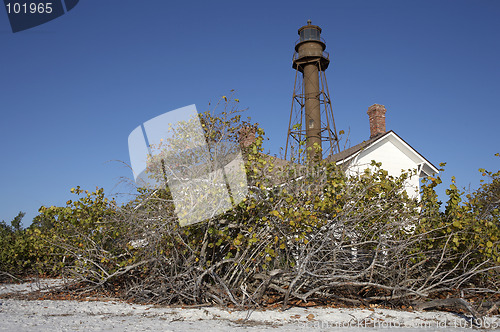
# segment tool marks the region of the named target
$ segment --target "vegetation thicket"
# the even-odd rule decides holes
[[[256,131],[255,143],[242,147],[249,194],[232,208],[204,222],[181,227],[168,186],[152,188],[138,187],[135,199],[121,206],[106,198],[102,189],[90,192],[77,187],[70,190],[78,197],[61,207],[41,207],[32,225],[26,229],[21,229],[22,212],[9,224],[0,223],[0,270],[3,278],[39,274],[55,276],[63,275],[82,281],[87,289],[120,288],[121,297],[141,302],[172,304],[217,303],[223,305],[247,306],[278,302],[286,305],[292,303],[341,301],[356,304],[378,303],[405,304],[459,291],[463,294],[499,293],[500,242],[500,172],[481,171],[485,180],[477,190],[467,195],[453,183],[446,192],[447,200],[443,210],[435,190],[442,180],[437,176],[424,179],[420,201],[407,196],[405,188],[408,178],[417,176],[411,169],[396,177],[391,176],[375,161],[362,175],[348,176],[345,169],[327,161],[287,163],[263,153],[264,131],[255,124],[242,120],[238,99],[223,97],[213,109],[200,115],[211,161],[224,160],[223,153],[234,156],[234,146],[238,146],[238,129],[251,127]],[[151,160],[150,175],[158,180],[165,176],[165,167]],[[199,161],[192,149],[190,161]],[[166,149],[170,143],[167,139],[159,149]],[[202,170],[197,162],[193,172]],[[197,204],[195,191],[190,197]]]

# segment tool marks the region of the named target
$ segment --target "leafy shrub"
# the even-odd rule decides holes
[[[392,177],[375,161],[365,173],[353,176],[337,165],[323,161],[291,163],[263,153],[264,131],[248,121],[242,121],[238,101],[224,96],[219,103],[225,110],[218,115],[208,111],[201,116],[209,151],[216,152],[238,144],[238,129],[251,127],[256,133],[255,143],[242,147],[249,190],[247,197],[231,209],[205,222],[181,227],[169,187],[137,188],[137,198],[120,207],[105,197],[101,188],[91,193],[77,188],[71,190],[81,198],[62,207],[42,207],[33,225],[26,231],[2,223],[2,268],[8,271],[23,270],[28,262],[53,273],[68,273],[95,288],[119,284],[125,298],[158,303],[231,303],[235,305],[259,305],[273,299],[284,302],[318,300],[325,301],[340,300],[356,304],[381,301],[396,303],[406,303],[456,289],[481,288],[498,291],[500,174],[481,170],[491,180],[467,196],[453,183],[446,193],[448,199],[443,212],[435,190],[441,182],[438,176],[425,179],[420,201],[407,197],[405,183],[409,177],[416,176],[413,171],[404,172],[398,177]],[[164,179],[165,171],[151,163],[150,175],[158,180]]]

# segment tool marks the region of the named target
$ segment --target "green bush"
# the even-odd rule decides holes
[[[320,299],[325,300],[339,299],[353,303],[384,301],[403,303],[471,285],[497,291],[500,257],[498,249],[499,239],[500,174],[480,170],[489,180],[473,193],[466,195],[453,183],[446,192],[447,200],[443,211],[435,190],[442,181],[438,176],[424,180],[421,200],[412,199],[406,194],[405,184],[409,177],[417,175],[412,171],[404,172],[398,177],[392,177],[375,161],[363,174],[348,176],[346,170],[332,163],[320,162],[289,163],[263,153],[264,131],[255,124],[242,120],[237,101],[223,96],[219,104],[225,108],[218,116],[209,111],[200,116],[211,155],[238,144],[237,132],[241,127],[253,127],[257,135],[255,143],[242,148],[249,190],[247,197],[232,209],[205,222],[181,227],[168,187],[137,188],[137,198],[120,207],[106,197],[102,189],[90,192],[75,188],[71,191],[80,197],[62,207],[42,207],[32,226],[25,230],[20,228],[21,213],[10,225],[0,224],[0,246],[1,270],[21,274],[28,270],[56,274],[68,273],[94,287],[105,287],[119,283],[125,297],[141,301],[164,303],[197,303],[208,302],[258,305],[269,300],[272,294],[281,301]],[[157,163],[149,168],[152,177],[161,180],[165,175],[164,165]]]

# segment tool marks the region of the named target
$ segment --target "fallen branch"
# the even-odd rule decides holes
[[[441,307],[451,308],[457,310],[463,309],[463,310],[467,311],[476,319],[480,318],[481,316],[468,302],[463,299],[459,298],[449,298],[451,299],[446,299],[434,300],[417,304],[416,303],[413,307],[418,310],[421,310],[433,308],[443,308]]]

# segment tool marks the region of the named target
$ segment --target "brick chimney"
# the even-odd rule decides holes
[[[254,143],[256,139],[256,129],[255,127],[247,126],[243,126],[238,132],[240,145],[243,147],[247,147]]]
[[[367,114],[369,115],[370,131],[370,138],[373,138],[382,134],[386,133],[386,128],[385,117],[386,109],[384,105],[374,104],[368,108]]]

